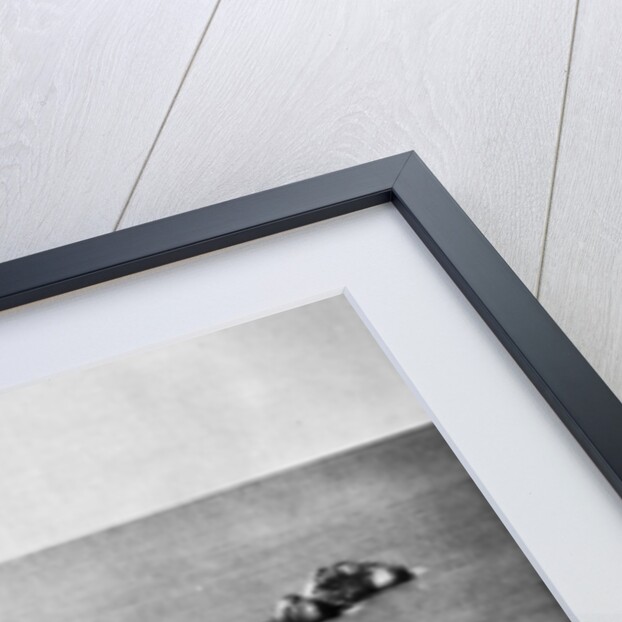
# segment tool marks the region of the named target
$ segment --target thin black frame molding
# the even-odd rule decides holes
[[[261,192],[5,262],[0,264],[0,311],[237,244],[384,203],[391,202],[430,251],[618,493],[622,497],[622,404],[423,162],[412,151]]]

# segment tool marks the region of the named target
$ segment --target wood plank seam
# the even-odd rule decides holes
[[[209,17],[190,58],[179,84],[167,109],[153,141],[147,153],[144,161],[132,186],[125,202],[114,225],[113,231],[117,231],[119,227],[140,180],[153,152],[164,127],[177,100],[179,94],[184,84],[197,55],[202,45],[211,24],[220,5],[221,0],[217,0],[213,10]]]
[[[310,10],[304,2],[283,11],[280,3],[245,4],[240,0],[222,4],[120,224],[122,228],[327,172],[415,148],[487,233],[533,291],[540,264],[543,228],[576,0],[564,0],[553,5],[522,5],[509,15],[504,9],[471,11],[447,0],[440,3],[399,3],[388,12],[385,3],[370,0],[353,29],[347,2],[336,13],[328,2]],[[301,47],[290,35],[297,30],[308,32]],[[415,30],[405,34],[399,23],[407,23]],[[493,90],[475,88],[475,75],[479,84],[491,85]],[[473,32],[481,34],[480,45],[473,45]],[[342,75],[356,76],[355,84]]]
[[[556,141],[550,188],[547,204],[542,239],[542,245],[540,255],[540,262],[535,289],[535,296],[540,301],[542,279],[549,228],[552,204],[554,194],[557,171],[566,107],[571,67],[577,27],[580,0],[576,0],[575,9],[571,34],[567,66],[562,98],[559,123]]]

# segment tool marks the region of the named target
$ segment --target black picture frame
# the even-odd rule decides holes
[[[617,492],[622,497],[622,404],[498,253],[422,161],[413,151],[368,163],[56,248],[0,264],[0,311],[226,247],[391,201],[409,224]]]

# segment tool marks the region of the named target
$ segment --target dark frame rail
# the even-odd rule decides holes
[[[409,224],[616,490],[622,496],[622,404],[507,264],[413,151],[390,157],[79,242],[0,264],[0,311],[148,269],[391,201]]]

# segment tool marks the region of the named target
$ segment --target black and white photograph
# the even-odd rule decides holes
[[[0,622],[622,622],[622,122],[622,1],[611,0],[0,0]]]
[[[3,517],[0,547],[0,609],[3,620],[31,622],[208,622],[318,622],[341,618],[365,621],[553,622],[567,617],[345,298],[339,296],[221,331],[169,344],[0,394]]]

